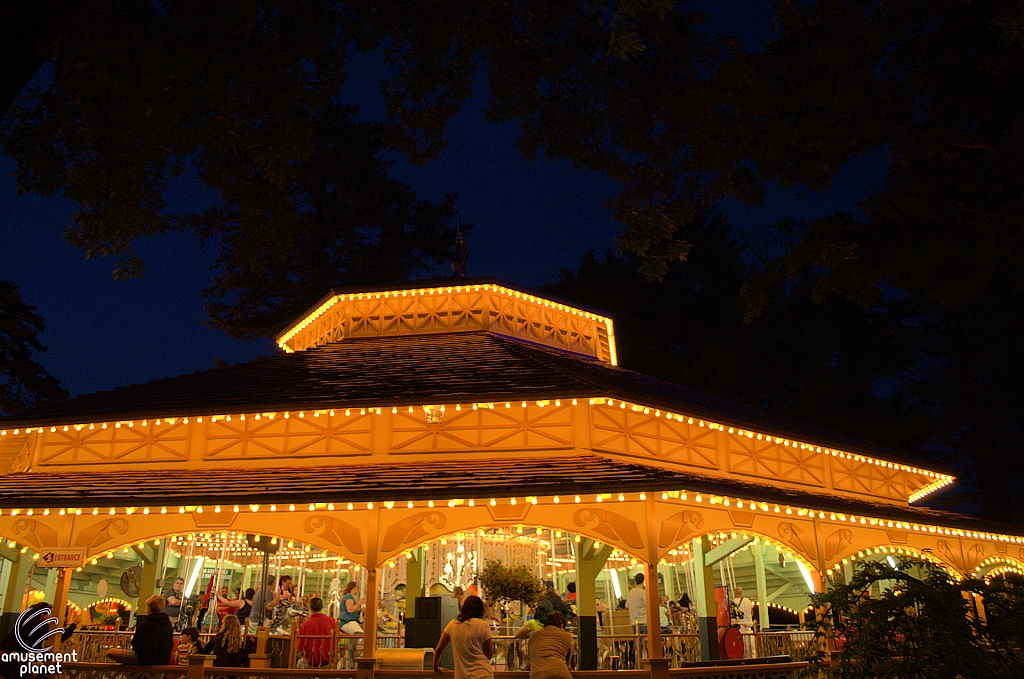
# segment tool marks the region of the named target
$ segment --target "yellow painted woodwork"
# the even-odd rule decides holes
[[[424,405],[377,408],[343,408],[305,412],[244,414],[66,426],[2,437],[8,450],[17,450],[20,471],[113,471],[129,465],[147,469],[256,468],[288,466],[298,461],[318,466],[357,463],[421,462],[458,455],[460,459],[600,454],[615,459],[716,478],[736,478],[769,486],[905,505],[908,500],[951,477],[868,457],[704,422],[684,415],[668,414],[601,398],[576,401],[558,400],[480,404],[437,404],[436,418],[428,418]]]
[[[330,296],[303,318],[296,321],[277,337],[278,345],[286,351],[301,351],[333,341],[348,339],[478,331],[489,331],[597,358],[607,363],[617,364],[612,319],[536,296],[493,284],[483,284],[335,295]]]

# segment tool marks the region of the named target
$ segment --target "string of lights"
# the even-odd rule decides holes
[[[900,520],[885,519],[797,507],[735,497],[708,495],[692,491],[681,490],[660,492],[661,500],[677,504],[698,505],[705,503],[772,514],[783,514],[841,524],[855,524],[909,531],[917,533],[979,539],[1016,544],[1024,544],[1024,537],[1018,536]],[[206,509],[202,506],[182,505],[176,509],[163,506],[158,509],[149,507],[99,508],[62,508],[56,511],[60,515],[81,515],[86,511],[94,515],[102,513],[111,515],[121,513],[126,515],[155,513],[166,514],[170,512],[202,514]],[[446,500],[409,501],[397,504],[406,508],[435,507],[438,503],[445,504],[450,508],[472,507],[479,503],[472,499],[450,499]],[[594,502],[617,501],[645,501],[647,493],[594,494]],[[307,511],[335,511],[342,506],[348,511],[357,511],[356,502],[343,503],[320,502],[307,505]],[[300,511],[294,503],[287,506],[249,504],[245,509],[252,513],[285,511],[292,512]],[[544,497],[528,496],[522,500],[531,504],[560,504],[564,500],[559,496]],[[11,509],[10,516],[40,514],[49,515],[50,508],[38,509]],[[215,513],[226,511],[237,513],[243,511],[240,505],[227,506],[216,505],[210,509]],[[563,502],[582,503],[584,497],[578,494],[567,498]],[[392,500],[380,504],[383,509],[394,509],[396,505]],[[514,505],[520,500],[513,498],[502,498],[500,502]],[[359,503],[359,508],[374,509],[374,502]],[[497,497],[486,501],[489,506],[496,506],[499,502]]]
[[[483,285],[449,286],[364,293],[341,294],[332,296],[305,317],[297,322],[276,339],[280,348],[289,353],[295,352],[287,343],[337,304],[344,301],[360,301],[366,299],[378,299],[427,297],[442,294],[469,292],[492,292],[539,306],[553,309],[590,320],[594,320],[604,325],[608,336],[610,360],[612,365],[617,365],[617,357],[612,320],[607,317],[533,295],[492,284]]]
[[[572,398],[563,401],[575,407],[584,399],[589,404],[636,412],[741,437],[773,443],[780,446],[809,451],[843,460],[848,460],[925,477],[931,481],[909,494],[908,501],[912,503],[953,482],[955,477],[921,468],[778,436],[662,410],[658,408],[605,397],[595,397],[587,399]],[[393,415],[400,412],[414,413],[419,409],[427,415],[437,411],[443,414],[450,408],[457,412],[465,408],[473,410],[502,408],[513,409],[513,401],[488,402],[380,407],[341,407],[322,409],[293,411],[231,414],[192,417],[196,423],[211,422],[239,422],[297,418],[337,417],[341,412],[345,417],[381,415],[388,409]],[[190,416],[148,419],[85,423],[18,428],[12,430],[12,434],[29,433],[83,431],[144,427],[151,434],[161,427],[190,423]],[[532,403],[539,407],[562,407],[563,398],[519,402],[520,407],[525,408]],[[6,436],[9,430],[1,429],[0,436]]]

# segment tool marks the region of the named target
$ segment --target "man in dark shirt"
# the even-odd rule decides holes
[[[537,621],[543,625],[548,614],[554,611],[561,613],[567,620],[572,614],[560,595],[555,590],[553,581],[547,581],[545,584],[547,588],[546,594],[538,605],[534,616]]]
[[[174,580],[172,589],[164,592],[163,597],[165,600],[165,606],[164,611],[171,620],[172,623],[176,622],[180,612],[180,608],[183,601],[183,589],[185,582],[183,578],[179,577]]]
[[[107,655],[118,663],[148,665],[169,665],[173,648],[173,626],[168,616],[164,611],[164,596],[154,595],[145,601],[147,614],[139,617],[131,644],[133,650],[115,648],[108,650]]]

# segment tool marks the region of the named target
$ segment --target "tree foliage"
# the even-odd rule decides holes
[[[335,285],[401,280],[428,269],[448,256],[453,236],[444,219],[452,215],[453,197],[438,204],[417,200],[410,188],[388,178],[378,126],[354,122],[355,108],[339,104],[338,91],[344,81],[351,18],[348,10],[336,5],[302,5],[226,0],[215,2],[124,3],[94,1],[74,4],[52,15],[38,33],[52,38],[47,46],[54,73],[49,83],[25,91],[4,120],[4,148],[18,163],[16,174],[20,190],[63,195],[79,203],[65,237],[89,256],[116,256],[115,277],[139,276],[144,262],[132,250],[136,239],[169,230],[185,230],[220,249],[214,283],[206,292],[211,323],[243,339],[271,335]],[[203,200],[167,202],[185,182],[208,189]]]
[[[35,311],[35,307],[25,303],[17,286],[12,283],[0,280],[0,415],[5,415],[67,397],[67,391],[59,386],[59,382],[34,360],[34,353],[46,350],[37,337],[44,328],[43,320]]]
[[[827,0],[813,3],[781,3],[777,6],[778,34],[761,53],[743,55],[753,74],[746,109],[735,112],[741,128],[756,120],[767,143],[753,145],[752,157],[761,178],[823,187],[850,158],[883,148],[890,159],[884,180],[863,202],[866,220],[828,216],[808,225],[796,247],[776,260],[747,290],[754,310],[764,305],[761,287],[810,265],[820,266],[816,295],[839,293],[867,303],[879,296],[881,283],[919,292],[947,308],[977,301],[995,281],[1024,290],[1024,228],[1017,217],[1024,209],[1024,179],[1015,169],[1024,157],[1024,93],[1019,84],[1024,65],[1024,11],[1019,4],[990,0],[966,3],[953,0]]]
[[[222,201],[202,213],[181,219],[182,225],[221,247],[213,284],[204,291],[211,324],[244,339],[273,335],[333,288],[393,283],[426,272],[452,254],[452,232],[448,225],[454,213],[452,195],[437,204],[417,199],[409,187],[388,177],[388,164],[380,159],[379,125],[352,122],[350,108],[334,108],[325,113],[310,156],[295,165],[293,180],[276,184],[257,174],[235,178],[221,190]]]
[[[883,148],[891,155],[886,178],[864,203],[867,221],[831,216],[807,225],[796,245],[746,288],[752,314],[767,307],[773,284],[819,266],[815,296],[838,292],[869,305],[883,282],[922,291],[929,299],[952,305],[976,298],[999,269],[1016,288],[1024,285],[1021,162],[1024,138],[1019,122],[1024,101],[1018,78],[1024,61],[1024,13],[1018,4],[991,0],[828,0],[774,5],[776,32],[764,43],[745,43],[708,27],[704,4],[647,0],[479,3],[471,0],[403,0],[386,3],[269,3],[264,0],[174,0],[157,4],[91,0],[59,7],[45,2],[37,12],[4,9],[20,40],[10,42],[6,70],[22,78],[43,55],[54,65],[52,82],[20,99],[6,118],[4,149],[16,159],[22,190],[64,194],[81,204],[68,238],[92,255],[115,254],[123,275],[137,274],[141,262],[130,252],[133,239],[170,228],[163,195],[174,176],[194,167],[198,180],[215,189],[255,173],[275,185],[288,185],[299,163],[314,154],[321,115],[332,107],[345,79],[349,50],[382,51],[389,68],[382,85],[388,108],[385,141],[415,160],[426,161],[443,149],[448,125],[473,91],[474,78],[481,73],[489,84],[488,118],[520,123],[520,148],[605,173],[623,187],[609,207],[625,228],[621,243],[647,275],[662,276],[688,249],[682,228],[701,208],[726,195],[757,203],[769,181],[823,188],[851,158]]]
[[[487,598],[504,602],[523,601],[528,605],[533,605],[539,601],[544,592],[543,584],[530,568],[521,564],[506,566],[499,561],[487,560],[484,567],[477,577],[486,594]]]
[[[818,631],[819,637],[835,637],[839,661],[830,669],[822,668],[826,675],[844,679],[984,679],[1024,675],[1024,624],[1019,613],[1024,603],[1024,581],[1000,578],[987,582],[970,578],[958,580],[931,562],[901,559],[898,569],[881,562],[863,562],[849,583],[832,583],[827,592],[814,595],[813,603],[824,610],[823,624]],[[983,600],[985,616],[979,615],[973,601]],[[881,596],[870,596],[882,586]]]
[[[914,428],[907,428],[908,406],[894,389],[875,395],[880,382],[899,383],[918,362],[919,330],[906,323],[899,302],[865,308],[838,296],[816,304],[811,295],[814,279],[812,270],[790,285],[778,284],[772,292],[771,305],[755,323],[745,323],[741,287],[754,268],[723,217],[705,212],[682,233],[694,246],[686,261],[671,264],[661,282],[639,277],[640,259],[607,253],[602,260],[590,253],[576,271],[561,271],[560,282],[546,287],[551,292],[613,313],[621,365],[711,394],[901,448],[917,449],[921,443]]]

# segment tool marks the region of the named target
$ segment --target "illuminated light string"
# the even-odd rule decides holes
[[[693,425],[742,437],[771,442],[786,447],[811,451],[824,455],[927,477],[933,481],[909,494],[908,501],[912,503],[953,482],[955,477],[921,468],[780,437],[661,410],[657,408],[604,397],[588,398],[589,405],[602,405],[622,410],[626,409]],[[324,408],[307,411],[294,411],[250,413],[249,416],[258,421],[265,417],[272,420],[279,416],[290,420],[292,412],[300,419],[304,419],[307,412],[317,419],[323,415],[335,416],[335,410],[341,410],[341,406],[333,408]],[[123,420],[119,422],[63,425],[62,430],[66,432],[71,427],[80,432],[85,426],[94,431],[97,424],[104,430],[109,424],[135,426],[134,420]],[[211,422],[230,422],[235,418],[245,422],[246,414],[207,415]],[[186,425],[190,420],[187,416],[155,419],[152,426],[161,426],[162,422],[171,425],[176,425],[179,419]],[[383,414],[385,408],[360,406],[359,416]],[[438,409],[444,414],[447,406],[443,404],[428,404],[418,406],[425,413],[431,413]],[[562,407],[561,399],[545,399],[532,402],[539,407],[551,406]],[[501,402],[478,402],[465,405],[475,410],[480,408],[491,409]],[[46,427],[34,425],[23,429],[13,429],[15,436],[22,431],[27,434],[35,432],[43,433]],[[392,413],[407,409],[412,414],[416,406],[389,406]],[[355,408],[345,408],[345,417],[351,417]],[[450,405],[457,411],[462,411],[462,403]],[[570,405],[576,406],[581,399],[573,398]],[[50,433],[57,432],[57,426],[49,426]],[[199,423],[204,422],[203,415],[194,418]],[[511,402],[506,400],[504,408],[511,408]],[[522,400],[521,405],[525,408],[529,403]],[[8,435],[5,429],[0,431],[0,435]],[[147,426],[147,420],[142,420],[142,427]]]
[[[986,567],[996,564],[1002,564],[1016,570],[1014,572],[1024,569],[1024,563],[1012,557],[997,554],[989,557],[980,562],[974,569],[974,574],[977,575]],[[989,573],[984,577],[988,577]]]
[[[992,570],[983,577],[986,584],[990,584],[993,578],[1010,573],[1017,575],[1024,576],[1024,569],[1011,565],[1006,565]]]
[[[770,608],[787,612],[797,616],[801,612],[788,606],[777,604],[773,602],[768,602],[767,605]],[[810,605],[801,610],[805,611],[813,608],[813,605]],[[753,603],[753,607],[757,609],[759,603],[755,601]]]
[[[86,605],[90,608],[105,603],[115,603],[128,610],[132,610],[132,604],[122,599],[115,597],[106,597]]]
[[[432,296],[436,294],[446,294],[468,292],[491,291],[541,306],[561,311],[590,320],[594,320],[604,325],[608,336],[610,363],[617,366],[617,353],[612,320],[607,317],[546,299],[538,296],[509,289],[499,285],[485,284],[486,285],[446,286],[438,287],[335,295],[324,302],[319,307],[286,331],[277,340],[277,345],[287,353],[295,353],[286,343],[341,301],[360,301],[364,299],[383,299],[403,297]]]
[[[795,515],[802,518],[825,520],[841,524],[846,523],[911,531],[918,533],[979,539],[1024,545],[1024,536],[1001,534],[908,521],[877,518],[818,509],[812,509],[762,501],[685,490],[660,492],[662,501],[716,505],[780,515]],[[432,509],[437,502],[443,502],[453,509],[463,507],[472,508],[476,506],[475,500],[451,498],[447,500],[408,501],[403,505],[390,500],[381,503],[381,510],[398,511],[424,506]],[[621,501],[639,499],[646,493],[600,493],[593,496],[595,503],[621,496]],[[307,506],[308,511],[335,510],[334,502],[314,502]],[[178,514],[203,513],[203,505],[183,505],[178,507]],[[251,513],[274,512],[275,505],[265,506],[250,504],[248,508]],[[102,510],[113,515],[120,509],[126,514],[139,513],[139,507],[110,508]],[[83,508],[59,508],[58,514],[82,515]],[[9,509],[10,516],[40,511],[36,509]],[[533,505],[541,504],[541,498],[537,496],[524,496],[524,502]],[[544,504],[560,504],[559,496],[544,497]],[[515,496],[507,499],[509,505],[515,505],[519,502]],[[496,498],[489,498],[487,505],[496,506],[498,502]],[[350,502],[346,511],[356,511],[356,506]],[[145,506],[140,513],[149,514],[150,508]],[[576,494],[574,502],[582,502],[582,497]],[[365,507],[372,510],[375,504],[368,502]],[[92,507],[91,512],[96,515],[101,509]],[[167,508],[163,507],[159,513],[165,514]],[[233,511],[238,512],[240,508],[236,504]],[[41,510],[45,515],[49,508]]]
[[[211,550],[215,553],[225,553],[225,565],[241,568],[247,564],[232,559],[244,557],[252,565],[251,559],[258,559],[262,552],[249,546],[246,533],[234,531],[210,531],[181,534],[172,534],[168,539],[171,553],[180,558],[197,550]],[[254,534],[255,542],[270,539],[271,543],[286,542],[286,546],[275,553],[283,560],[303,561],[309,564],[330,563],[347,566],[353,563],[348,558],[333,554],[326,549],[308,544],[298,544],[293,540],[268,535]],[[479,536],[506,541],[512,540],[526,544],[536,544],[545,550],[550,550],[551,542],[542,535],[543,528],[537,527],[535,535],[523,535],[504,528],[478,529],[475,533],[462,531],[439,538],[442,545],[453,539],[463,541]],[[119,550],[127,552],[131,545],[137,544],[141,547],[148,541],[139,541],[125,544],[105,551],[89,560],[95,566],[103,555],[110,559]],[[282,568],[297,570],[298,566],[282,564]],[[160,544],[161,539],[157,538],[151,541],[156,545]],[[516,530],[524,530],[525,526],[519,525]],[[636,559],[632,557],[632,564],[637,564]],[[405,552],[406,556],[411,558],[411,553]],[[573,558],[566,562],[576,563]],[[185,550],[186,545],[193,551]],[[315,569],[306,569],[313,573]]]
[[[839,574],[845,565],[851,565],[858,560],[862,561],[876,555],[881,556],[909,556],[935,564],[959,580],[966,577],[948,564],[929,553],[907,546],[900,546],[884,545],[865,549],[840,560],[826,570],[826,575]]]
[[[745,540],[752,538],[752,542],[738,549],[735,553],[741,553],[748,550],[752,547],[762,544],[775,547],[777,551],[783,554],[789,559],[801,563],[810,573],[817,570],[808,559],[796,552],[780,541],[760,534],[738,531],[719,531],[707,534],[713,547],[720,545],[731,539],[741,538]],[[693,557],[689,552],[689,544],[684,543],[680,548],[669,550],[669,555],[675,557],[685,557],[680,561],[669,561],[662,559],[661,564],[678,565],[685,565],[693,562]]]

